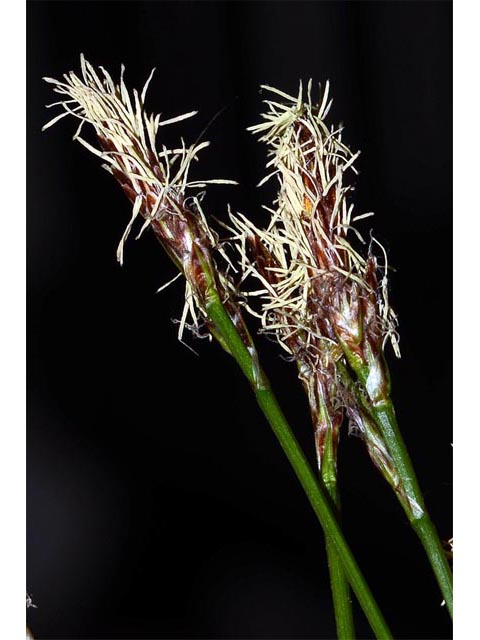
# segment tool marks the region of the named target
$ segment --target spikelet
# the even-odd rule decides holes
[[[109,73],[101,66],[98,71],[81,55],[81,76],[71,71],[60,80],[44,78],[63,99],[47,107],[61,107],[62,111],[42,128],[47,129],[65,116],[71,116],[80,122],[73,138],[104,161],[104,167],[117,179],[133,206],[131,218],[118,245],[117,256],[119,262],[123,263],[124,245],[138,217],[144,218],[137,239],[150,226],[180,271],[186,276],[185,305],[179,329],[180,339],[187,322],[188,313],[192,319],[193,329],[198,333],[200,320],[207,322],[205,309],[207,280],[215,281],[224,299],[231,296],[231,284],[228,278],[216,270],[212,255],[218,248],[217,236],[210,228],[203,213],[198,196],[189,193],[211,184],[237,184],[229,180],[190,180],[189,174],[190,167],[200,151],[210,144],[206,141],[187,147],[183,141],[178,148],[157,147],[157,135],[161,127],[175,123],[195,115],[195,111],[162,121],[161,115],[147,114],[144,106],[146,93],[154,72],[152,71],[140,93],[136,90],[129,92],[124,81],[124,68],[122,64],[119,84],[114,83]],[[86,123],[92,126],[96,134],[98,148],[80,136]]]
[[[388,302],[386,253],[383,249],[384,274],[379,287],[376,280],[377,262],[371,251],[365,260],[348,240],[353,234],[360,245],[366,243],[352,222],[371,214],[352,218],[353,204],[347,203],[351,185],[345,184],[344,175],[348,170],[356,172],[354,163],[360,152],[353,154],[342,141],[341,128],[328,128],[324,120],[330,108],[327,83],[319,106],[313,106],[311,98],[311,82],[308,83],[306,100],[301,85],[297,99],[269,86],[263,88],[282,97],[284,102],[265,100],[269,110],[263,116],[264,122],[249,129],[270,146],[269,174],[263,182],[277,175],[280,186],[276,210],[270,210],[271,220],[266,230],[259,229],[243,217],[233,219],[237,229],[245,234],[258,237],[278,264],[270,285],[256,294],[262,297],[264,327],[277,326],[279,317],[297,318],[299,327],[308,327],[309,332],[337,342],[339,335],[346,338],[349,331],[358,332],[361,328],[353,322],[358,315],[354,306],[361,306],[368,323],[367,338],[374,342],[381,338],[383,347],[388,338],[398,356],[399,352],[395,315]],[[328,305],[330,314],[317,312],[322,305]],[[248,269],[258,277],[254,263],[250,262]],[[278,335],[285,347],[284,337],[289,334],[281,331]]]
[[[266,229],[261,229],[241,214],[231,215],[236,244],[240,253],[244,279],[251,275],[260,282],[260,287],[244,295],[259,298],[260,305],[248,304],[249,311],[261,319],[263,331],[273,336],[298,364],[300,377],[308,393],[313,417],[318,421],[323,413],[321,402],[335,423],[341,422],[341,385],[336,375],[335,364],[347,352],[365,362],[371,373],[378,364],[386,341],[390,340],[395,352],[399,356],[396,317],[388,302],[386,253],[382,249],[385,271],[379,285],[377,280],[378,266],[372,251],[364,258],[349,240],[352,236],[360,247],[366,243],[352,223],[370,214],[353,218],[353,205],[347,202],[351,188],[344,177],[348,171],[356,173],[354,162],[358,157],[342,141],[342,128],[327,127],[325,120],[331,106],[328,81],[318,105],[312,104],[310,80],[305,96],[301,83],[296,99],[272,87],[264,86],[274,97],[265,101],[268,108],[261,123],[250,128],[269,148],[268,174],[261,184],[275,177],[279,180],[279,191],[275,209],[269,209],[270,221]],[[385,392],[389,377],[382,369],[379,392]]]

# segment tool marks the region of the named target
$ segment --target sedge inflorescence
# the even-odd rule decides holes
[[[269,208],[270,222],[263,230],[242,214],[231,215],[244,276],[253,276],[261,285],[253,291],[245,289],[245,296],[259,299],[261,304],[247,303],[248,310],[261,319],[262,331],[273,336],[298,365],[299,375],[307,391],[317,436],[317,452],[320,462],[328,432],[333,430],[333,441],[336,446],[344,406],[348,410],[351,421],[361,433],[366,430],[357,405],[341,382],[337,372],[337,363],[345,358],[345,351],[365,364],[373,374],[378,374],[385,341],[390,340],[397,356],[399,352],[395,315],[388,301],[386,253],[382,248],[385,263],[382,279],[378,282],[378,263],[370,247],[378,241],[372,239],[367,257],[363,257],[349,239],[353,236],[358,245],[366,244],[353,222],[372,214],[353,216],[353,205],[347,201],[351,187],[344,178],[348,171],[356,172],[354,165],[359,153],[352,153],[342,140],[341,128],[327,127],[325,120],[331,105],[328,81],[317,105],[312,102],[310,81],[305,92],[301,84],[296,99],[272,87],[262,87],[274,95],[265,101],[268,108],[261,123],[250,128],[269,148],[268,175],[260,184],[277,177],[279,186],[275,208]]]
[[[232,284],[229,278],[215,267],[213,253],[222,250],[216,234],[211,230],[195,192],[209,184],[237,184],[230,180],[191,180],[189,176],[190,167],[200,151],[210,144],[204,141],[187,147],[182,139],[178,148],[170,149],[158,145],[157,139],[160,128],[196,115],[196,111],[163,120],[160,114],[147,114],[145,107],[146,93],[155,69],[151,72],[141,92],[128,90],[124,81],[124,68],[122,64],[119,84],[115,84],[108,72],[101,66],[98,71],[81,55],[81,76],[71,71],[60,80],[44,78],[63,99],[47,107],[60,106],[63,110],[42,128],[47,129],[65,116],[71,116],[80,122],[73,138],[103,160],[103,166],[117,179],[133,206],[132,215],[118,246],[117,255],[119,262],[123,263],[124,245],[138,217],[144,218],[137,239],[149,226],[186,279],[185,304],[178,333],[181,338],[189,314],[192,320],[192,327],[198,335],[200,322],[208,323],[206,309],[208,285],[213,281],[221,297],[227,301],[235,318],[239,315],[231,296]],[[87,123],[94,128],[99,149],[81,136],[82,130]]]
[[[383,352],[388,341],[400,356],[396,316],[389,303],[387,254],[373,235],[367,244],[354,223],[372,214],[353,215],[348,178],[360,153],[352,153],[342,139],[342,130],[325,124],[330,105],[328,81],[317,103],[312,101],[312,81],[294,97],[270,86],[263,122],[250,128],[269,148],[268,174],[262,182],[275,178],[279,188],[265,229],[240,214],[230,214],[232,237],[222,243],[209,225],[201,206],[198,190],[211,183],[229,184],[229,180],[191,180],[190,167],[208,141],[187,146],[183,140],[174,149],[158,143],[160,128],[194,116],[194,111],[162,121],[161,115],[148,114],[144,103],[153,70],[141,92],[126,89],[123,65],[118,85],[103,67],[96,69],[81,55],[81,75],[70,72],[60,80],[44,78],[62,98],[51,105],[62,109],[43,129],[70,115],[79,122],[74,138],[103,161],[105,168],[116,178],[132,205],[132,214],[119,243],[116,257],[123,264],[124,246],[139,217],[143,219],[137,238],[149,227],[185,279],[185,302],[179,330],[180,339],[187,325],[195,334],[212,336],[234,357],[255,391],[259,403],[298,476],[328,536],[332,535],[338,550],[348,551],[333,517],[270,388],[243,317],[244,306],[261,321],[261,332],[273,337],[298,368],[298,374],[308,396],[320,474],[333,501],[337,502],[336,463],[340,429],[346,414],[351,429],[363,439],[373,461],[393,488],[424,544],[451,611],[451,575],[438,551],[437,536],[423,507],[423,499],[398,429],[390,396],[390,378]],[[351,561],[344,566],[358,594],[368,594],[362,578]],[[96,144],[82,137],[85,124],[94,129]],[[241,258],[233,260],[225,251],[233,242]],[[373,615],[379,637],[386,637],[385,626]],[[242,274],[240,283],[234,283],[231,271]],[[253,289],[245,282],[251,278],[260,284]],[[226,266],[216,264],[220,255]]]
[[[301,85],[297,99],[271,87],[264,87],[287,100],[282,103],[266,99],[269,110],[263,117],[265,121],[250,128],[252,132],[261,134],[261,140],[269,145],[271,158],[266,166],[273,170],[260,184],[276,176],[280,185],[275,210],[269,209],[271,219],[267,229],[261,229],[244,216],[232,216],[234,224],[240,232],[239,243],[245,273],[252,273],[264,287],[254,293],[262,299],[262,324],[266,331],[274,330],[282,347],[291,352],[290,338],[293,332],[306,332],[305,338],[314,345],[318,340],[335,343],[345,334],[354,330],[354,322],[362,311],[368,339],[373,342],[390,340],[397,356],[399,352],[395,315],[388,301],[386,253],[383,277],[379,287],[377,281],[377,261],[371,250],[366,260],[352,245],[348,236],[354,235],[361,244],[366,243],[352,223],[371,214],[353,217],[353,204],[348,204],[348,194],[352,187],[344,182],[344,175],[349,169],[356,172],[354,163],[360,152],[353,154],[341,140],[341,129],[328,128],[324,121],[330,107],[327,82],[319,107],[312,105],[310,82],[305,102]],[[258,239],[271,257],[273,263],[263,273],[250,257],[256,252],[246,250],[248,243]]]
[[[267,99],[268,110],[260,124],[250,128],[270,146],[269,176],[279,178],[278,198],[267,229],[259,229],[244,215],[231,215],[244,278],[251,274],[262,283],[258,290],[240,292],[261,299],[260,309],[247,303],[246,307],[261,319],[263,332],[274,335],[284,350],[297,362],[299,375],[307,392],[314,426],[319,465],[327,452],[335,461],[340,429],[345,409],[357,431],[363,435],[378,466],[391,466],[373,425],[338,374],[338,365],[347,352],[365,362],[374,383],[384,384],[380,362],[385,341],[389,338],[397,352],[396,318],[387,300],[386,267],[381,283],[377,283],[377,261],[370,250],[365,260],[349,241],[349,234],[364,242],[353,225],[352,206],[346,199],[351,188],[343,179],[347,170],[353,171],[356,157],[341,140],[341,130],[327,127],[324,121],[330,107],[327,83],[319,105],[312,104],[310,82],[305,96],[301,85],[297,99],[267,86],[277,99]],[[44,130],[68,115],[80,121],[73,138],[103,160],[103,166],[116,178],[132,204],[132,215],[118,246],[117,257],[122,264],[125,243],[139,216],[144,219],[136,238],[150,227],[186,280],[185,303],[179,330],[180,338],[188,325],[198,334],[206,326],[210,336],[216,334],[207,310],[209,294],[213,291],[223,302],[230,318],[250,353],[256,352],[242,316],[239,292],[226,269],[218,268],[214,255],[221,254],[232,264],[204,214],[196,191],[210,183],[232,183],[228,180],[191,180],[189,174],[192,163],[208,141],[188,146],[183,141],[173,150],[157,143],[160,127],[192,117],[196,111],[162,121],[161,115],[148,114],[145,108],[146,93],[153,75],[153,70],[141,92],[126,89],[123,65],[118,85],[102,66],[97,70],[81,55],[81,75],[70,72],[60,80],[45,78],[63,98],[51,106],[61,106],[62,112],[45,125]],[[98,147],[81,136],[85,124],[93,126]]]

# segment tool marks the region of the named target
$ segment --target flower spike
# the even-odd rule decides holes
[[[370,249],[365,259],[360,252],[361,246],[366,244],[353,222],[368,215],[353,217],[353,206],[348,200],[351,189],[344,176],[349,172],[357,173],[354,164],[360,153],[352,153],[342,140],[342,128],[328,127],[324,121],[332,102],[329,98],[329,82],[325,85],[318,104],[311,102],[312,84],[310,80],[305,92],[300,82],[298,97],[294,98],[277,89],[264,86],[274,97],[265,100],[267,107],[263,122],[249,129],[269,146],[268,175],[261,183],[276,177],[279,184],[278,196],[267,229],[262,229],[240,214],[230,216],[245,277],[252,275],[261,285],[253,291],[245,291],[245,297],[260,299],[260,309],[250,302],[246,307],[261,319],[263,332],[273,336],[297,364],[300,378],[308,395],[314,427],[318,461],[321,468],[325,442],[331,439],[332,453],[336,452],[344,408],[349,415],[363,415],[357,400],[346,388],[343,378],[338,374],[337,365],[345,359],[361,363],[372,399],[379,400],[388,393],[389,377],[382,358],[385,341],[390,340],[395,352],[399,356],[395,314],[389,305],[385,254],[385,272],[379,285],[377,279],[377,260]],[[397,484],[386,449],[371,444],[379,440],[371,421],[362,420],[367,426],[359,430],[375,463],[382,469],[390,483]],[[379,242],[373,239],[370,248]],[[355,249],[351,239],[360,247]]]
[[[118,245],[117,256],[119,263],[123,263],[125,243],[138,217],[143,217],[144,222],[136,238],[141,236],[147,226],[151,228],[171,258],[186,278],[185,305],[179,329],[180,339],[187,324],[187,316],[191,317],[194,331],[198,334],[200,319],[212,330],[207,318],[206,307],[208,286],[213,283],[241,327],[241,332],[249,345],[248,335],[232,297],[233,286],[227,275],[215,269],[213,254],[221,249],[216,235],[209,227],[197,196],[189,193],[210,184],[237,184],[230,180],[214,180],[194,181],[188,176],[191,164],[209,143],[203,142],[187,147],[183,141],[178,148],[169,149],[157,146],[157,137],[160,127],[175,123],[195,115],[195,111],[161,121],[161,115],[147,114],[144,105],[147,90],[153,75],[153,70],[140,93],[136,90],[129,92],[124,81],[124,67],[121,68],[120,82],[116,85],[107,71],[101,66],[98,71],[81,55],[81,76],[71,71],[60,80],[44,78],[63,99],[51,106],[61,106],[63,111],[42,128],[47,129],[63,117],[70,115],[80,122],[73,138],[104,161],[104,168],[116,178],[133,206],[131,218]],[[96,134],[98,148],[80,136],[85,124],[91,124]]]

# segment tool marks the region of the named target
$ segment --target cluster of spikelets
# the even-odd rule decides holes
[[[344,175],[357,158],[341,141],[341,130],[328,129],[324,121],[330,107],[327,84],[319,105],[312,104],[310,82],[305,100],[301,85],[298,99],[266,87],[283,101],[268,100],[263,123],[251,128],[270,146],[269,177],[279,177],[278,198],[267,229],[259,229],[247,218],[239,214],[230,216],[244,283],[251,274],[261,283],[255,292],[232,282],[231,276],[214,261],[218,252],[232,264],[206,219],[195,191],[211,183],[232,183],[227,180],[190,181],[189,166],[208,142],[171,149],[158,145],[158,129],[192,116],[195,112],[162,121],[161,115],[147,115],[144,104],[153,70],[141,92],[129,93],[125,85],[123,66],[118,86],[101,66],[99,73],[81,56],[81,78],[71,71],[60,80],[45,78],[63,98],[52,106],[60,106],[63,110],[43,128],[47,128],[69,114],[80,121],[74,138],[104,161],[104,166],[119,182],[133,206],[132,216],[120,241],[116,257],[122,263],[124,245],[138,217],[144,218],[137,237],[149,226],[186,279],[185,307],[180,324],[180,337],[191,314],[191,327],[198,334],[204,326],[215,336],[207,311],[209,291],[214,288],[251,355],[256,353],[241,312],[244,305],[261,320],[263,331],[274,336],[298,366],[299,376],[307,392],[314,428],[319,467],[327,448],[334,461],[345,408],[352,424],[363,438],[376,465],[380,467],[390,483],[398,489],[398,478],[385,446],[370,416],[358,399],[358,390],[344,381],[339,372],[347,353],[364,361],[373,381],[378,383],[384,344],[390,338],[397,354],[396,317],[387,302],[386,263],[380,285],[376,284],[377,264],[371,250],[365,260],[346,238],[350,233],[361,245],[364,241],[352,225],[352,206],[346,201],[350,187],[344,183]],[[85,123],[91,124],[96,134],[98,148],[80,136]],[[260,301],[260,306],[243,302],[253,295]]]
[[[336,501],[336,460],[341,425],[347,416],[351,431],[362,437],[371,458],[395,492],[425,548],[451,611],[451,574],[438,550],[438,537],[424,509],[421,493],[399,432],[390,395],[390,380],[383,350],[388,340],[399,357],[397,320],[388,300],[388,269],[386,251],[372,236],[367,244],[354,223],[370,214],[353,216],[348,177],[358,156],[343,143],[341,129],[325,125],[330,106],[328,82],[316,103],[311,99],[312,82],[294,98],[272,87],[263,87],[271,93],[262,122],[250,128],[269,147],[268,173],[262,183],[276,177],[279,186],[266,228],[260,228],[244,215],[230,213],[230,237],[221,242],[201,209],[199,190],[212,183],[229,184],[229,180],[191,180],[190,168],[207,141],[170,149],[158,141],[160,129],[194,115],[196,111],[166,120],[145,110],[146,93],[154,71],[140,92],[126,90],[123,67],[117,85],[105,69],[96,70],[81,56],[81,75],[70,72],[60,80],[45,78],[63,99],[50,105],[62,109],[43,129],[70,115],[79,122],[74,138],[104,162],[104,166],[118,181],[132,205],[132,215],[119,244],[116,256],[122,264],[125,241],[138,224],[137,239],[149,227],[185,279],[185,302],[179,330],[180,339],[186,326],[199,336],[214,337],[234,357],[254,389],[257,399],[309,495],[311,485],[301,457],[264,375],[243,315],[246,309],[261,322],[261,332],[273,337],[296,366],[310,405],[319,471],[332,500]],[[91,142],[81,136],[85,124],[91,125],[96,136]],[[382,257],[380,265],[374,251]]]
[[[190,327],[199,336],[202,323],[207,325],[206,300],[208,286],[212,281],[226,303],[235,306],[231,295],[232,283],[225,273],[215,267],[213,255],[216,251],[223,252],[217,236],[208,225],[195,191],[209,184],[237,184],[232,181],[223,179],[202,181],[190,180],[189,173],[191,165],[201,150],[208,146],[210,142],[203,142],[187,147],[182,139],[179,148],[169,149],[164,146],[158,147],[157,140],[159,129],[195,115],[196,111],[162,121],[161,115],[147,114],[144,104],[147,90],[155,70],[151,72],[140,94],[136,89],[130,94],[124,82],[124,69],[122,65],[119,85],[114,83],[109,73],[101,66],[98,71],[81,55],[81,78],[73,72],[64,75],[62,80],[44,78],[63,99],[47,107],[61,106],[62,112],[47,123],[42,129],[46,129],[65,116],[72,116],[80,122],[73,137],[104,162],[103,167],[117,179],[133,206],[132,215],[118,246],[117,255],[119,262],[123,263],[124,245],[138,217],[144,218],[136,238],[140,237],[149,226],[186,279],[185,306],[180,323],[179,336],[183,335],[189,313],[192,321]],[[80,136],[85,123],[93,126],[99,148]],[[231,314],[241,315],[232,307]]]
[[[330,107],[328,82],[318,105],[312,103],[310,81],[305,96],[301,84],[297,99],[271,87],[263,87],[275,96],[265,101],[268,107],[262,123],[251,128],[269,148],[268,174],[261,184],[275,176],[279,186],[275,209],[268,208],[270,221],[266,229],[259,228],[244,215],[232,215],[231,219],[244,277],[253,276],[261,285],[252,291],[245,287],[244,296],[260,300],[246,305],[250,312],[261,320],[263,332],[273,336],[298,365],[299,374],[308,395],[316,439],[317,456],[320,466],[324,455],[326,443],[330,442],[334,460],[345,407],[352,429],[364,438],[372,458],[393,486],[399,486],[394,467],[376,427],[349,384],[345,384],[338,370],[348,354],[364,363],[369,370],[371,384],[380,382],[379,389],[371,389],[378,395],[386,392],[388,373],[382,369],[382,355],[386,340],[390,339],[395,352],[399,356],[395,315],[388,302],[386,253],[383,276],[379,286],[377,279],[377,261],[370,248],[376,241],[372,238],[366,260],[352,245],[350,237],[360,246],[366,243],[352,223],[371,214],[352,217],[353,207],[347,200],[351,186],[345,183],[344,174],[349,170],[355,172],[354,162],[360,153],[353,154],[341,140],[341,129],[328,128],[324,121]]]
[[[358,316],[353,307],[361,305],[368,297],[372,299],[371,317],[368,328],[372,341],[381,336],[382,346],[390,338],[395,351],[399,355],[395,316],[388,302],[386,263],[379,293],[376,280],[377,262],[371,251],[366,260],[355,250],[347,237],[350,232],[363,245],[365,241],[351,223],[372,214],[365,214],[352,219],[353,204],[348,204],[347,194],[352,187],[344,184],[344,175],[348,169],[355,171],[353,163],[360,153],[353,154],[341,141],[341,130],[328,129],[324,121],[330,107],[327,83],[320,106],[312,106],[310,82],[305,102],[301,85],[297,100],[269,86],[264,88],[283,97],[286,102],[265,101],[270,109],[263,117],[265,122],[250,128],[253,132],[262,134],[260,139],[269,145],[271,158],[267,166],[274,169],[263,182],[277,175],[279,188],[276,210],[270,209],[271,221],[266,229],[260,229],[244,216],[231,216],[237,231],[244,274],[250,273],[260,281],[262,288],[254,293],[262,299],[261,321],[265,331],[275,334],[283,348],[292,354],[292,335],[303,332],[309,343],[323,342],[336,344],[343,325],[346,333],[351,323],[347,313]],[[272,262],[264,270],[256,264],[256,252],[249,247],[257,240],[264,246]]]

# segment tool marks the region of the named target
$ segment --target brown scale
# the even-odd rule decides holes
[[[366,262],[364,279],[368,286],[368,290],[364,292],[361,299],[364,322],[364,333],[374,351],[381,351],[382,332],[381,323],[379,320],[380,314],[379,314],[377,294],[378,288],[378,284],[376,275],[377,267],[376,260],[373,255],[369,255]]]

